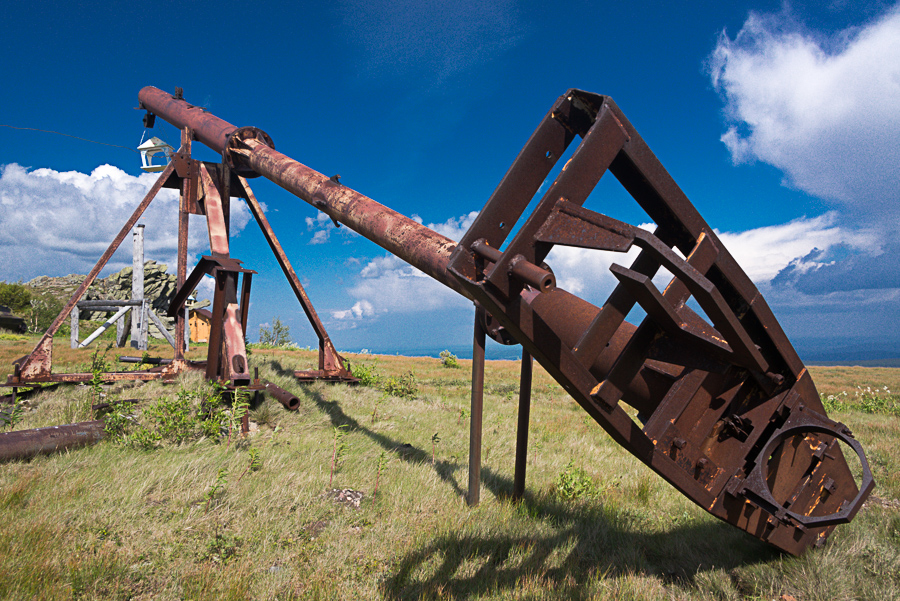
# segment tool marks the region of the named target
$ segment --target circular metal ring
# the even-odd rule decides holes
[[[258,128],[250,126],[242,127],[236,129],[230,134],[223,153],[223,161],[237,174],[248,179],[258,177],[260,175],[245,165],[242,159],[235,160],[235,153],[229,152],[230,149],[239,147],[241,141],[249,139],[255,139],[273,149],[274,149],[274,144],[270,136],[264,131]]]
[[[805,527],[820,527],[848,523],[875,484],[862,447],[859,442],[840,431],[824,425],[807,423],[787,427],[774,434],[758,456],[764,459],[758,462],[751,473],[750,490],[775,507],[782,507],[775,499],[767,483],[768,469],[768,460],[779,445],[790,437],[801,433],[818,432],[832,436],[849,446],[856,452],[861,464],[863,473],[857,494],[853,501],[840,510],[831,514],[820,516],[803,515],[784,508],[784,514]]]

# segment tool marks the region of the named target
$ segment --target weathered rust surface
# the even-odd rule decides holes
[[[104,437],[104,421],[96,420],[66,425],[56,426],[34,429],[0,433],[0,461],[6,461],[29,458],[41,454],[49,454],[63,450],[81,447],[98,442]]]
[[[458,244],[274,150],[268,135],[254,128],[239,129],[154,88],[145,88],[139,96],[143,107],[179,127],[189,127],[239,172],[265,176],[310,204],[483,307],[488,312],[476,325],[496,339],[519,342],[618,443],[709,513],[790,553],[823,543],[832,528],[853,518],[874,486],[864,453],[845,426],[828,419],[809,375],[765,301],[611,98],[571,89],[548,112],[463,239]],[[551,270],[543,263],[555,245],[623,253],[635,246],[640,252],[630,267],[614,264],[611,269],[619,284],[601,308],[558,288]],[[608,170],[657,224],[652,234],[581,206]],[[506,240],[565,150],[579,136],[580,145],[511,240]],[[842,453],[858,454],[863,474],[855,480]],[[664,267],[673,277],[661,292],[651,280]],[[637,327],[625,320],[638,307],[645,315]],[[703,316],[688,307],[688,300],[700,306]],[[480,463],[476,456],[470,462],[470,476]]]
[[[265,393],[271,395],[283,405],[287,409],[293,411],[297,410],[299,408],[300,402],[296,396],[285,390],[270,382],[265,382],[264,387]]]

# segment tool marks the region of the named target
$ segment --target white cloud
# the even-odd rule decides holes
[[[353,305],[350,309],[337,311],[332,311],[332,316],[336,319],[342,320],[353,319],[358,320],[364,317],[369,317],[374,316],[375,312],[373,305],[368,300],[360,300]]]
[[[30,170],[14,163],[3,166],[0,174],[0,280],[28,280],[40,275],[86,274],[104,252],[158,177],[147,173],[136,177],[110,165],[99,166],[89,174],[42,169]],[[167,264],[174,270],[177,254],[177,230],[178,192],[163,188],[137,223],[145,224],[144,236],[145,256]],[[191,216],[189,253],[196,254],[209,249],[204,219]],[[132,241],[128,235],[102,273],[107,274],[132,264]],[[231,205],[232,234],[238,234],[252,217],[246,204],[239,200]]]
[[[751,15],[733,40],[723,33],[709,61],[712,82],[726,99],[729,128],[722,138],[736,163],[755,160],[766,162],[784,171],[788,183],[821,198],[840,202],[852,210],[850,217],[872,223],[891,221],[894,226],[898,215],[900,179],[900,5],[877,20],[855,29],[840,32],[832,39],[801,31],[800,26],[792,26],[786,16]]]
[[[868,232],[852,231],[837,225],[837,215],[833,212],[813,218],[800,218],[785,224],[758,228],[741,232],[716,232],[720,239],[752,281],[759,284],[770,280],[797,258],[805,256],[815,249],[826,249],[838,245],[846,245],[859,249],[870,251],[878,251],[873,245],[875,240]]]
[[[432,311],[455,307],[466,307],[472,305],[470,301],[392,254],[370,260],[360,269],[358,281],[348,289],[347,293],[358,301],[350,308],[331,312],[333,317],[340,320],[374,318],[383,313],[412,313]],[[426,226],[447,237],[458,241],[476,218],[478,212],[471,212],[457,218],[451,218],[441,223],[431,223]],[[414,220],[421,223],[421,218],[413,216]]]
[[[315,217],[306,217],[305,220],[307,226],[307,230],[313,232],[313,236],[309,242],[310,245],[324,244],[330,240],[331,232],[337,229],[345,239],[351,237],[360,235],[349,228],[343,227],[338,228],[327,214],[318,211]]]
[[[427,227],[446,237],[458,242],[473,223],[475,219],[478,215],[478,211],[472,211],[466,215],[456,218],[451,218],[442,223],[430,223]]]

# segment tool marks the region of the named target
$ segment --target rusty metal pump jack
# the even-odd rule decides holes
[[[262,175],[478,304],[480,320],[476,325],[476,363],[485,332],[498,340],[514,340],[523,346],[523,388],[528,387],[533,356],[617,442],[707,512],[787,552],[797,554],[824,541],[835,525],[851,521],[875,485],[864,452],[847,427],[828,418],[809,374],[761,295],[610,97],[572,89],[556,101],[462,240],[455,242],[276,151],[269,136],[255,127],[238,128],[155,87],[140,91],[141,107],[180,128],[190,127],[196,139],[223,155],[225,166],[243,176]],[[623,253],[636,246],[640,253],[630,267],[611,266],[619,284],[601,308],[557,287],[555,277],[543,261],[555,244]],[[653,234],[581,206],[605,171],[611,172],[657,225]],[[577,135],[582,139],[566,165],[511,240],[507,239],[542,183]],[[527,395],[522,395],[520,416],[518,460],[527,437]],[[673,277],[662,293],[651,280],[662,267]],[[637,327],[624,320],[636,306],[647,314]],[[843,453],[847,449],[860,460],[856,474],[851,470]],[[473,402],[481,391],[477,370],[473,374]],[[472,415],[472,432],[480,438],[480,415]],[[685,304],[692,297],[708,320]],[[516,475],[516,488],[524,486],[523,468]]]
[[[192,131],[186,127],[182,129],[181,147],[116,237],[30,354],[16,361],[6,385],[15,387],[42,382],[83,382],[92,380],[93,373],[52,373],[52,337],[163,186],[181,191],[178,219],[177,291],[167,313],[176,320],[174,358],[169,364],[147,370],[103,373],[99,375],[104,381],[168,379],[187,369],[203,369],[208,379],[226,383],[230,386],[261,390],[265,388],[288,399],[284,404],[296,408],[296,398],[272,385],[262,385],[250,375],[245,346],[249,301],[253,271],[242,267],[241,262],[229,255],[229,223],[230,199],[235,196],[245,199],[319,339],[319,370],[297,371],[294,375],[301,381],[324,380],[338,382],[356,382],[332,343],[245,178],[231,170],[229,165],[197,161],[191,158]],[[216,280],[206,362],[191,362],[184,359],[184,304],[205,274]],[[203,256],[190,274],[187,273],[188,214],[204,215],[207,220],[211,255]],[[152,118],[144,122],[152,127]]]

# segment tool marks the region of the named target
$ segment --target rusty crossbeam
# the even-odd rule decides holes
[[[459,244],[276,151],[269,135],[254,127],[238,128],[159,89],[148,87],[140,91],[141,107],[180,128],[189,128],[197,139],[223,155],[224,163],[242,177],[264,176],[485,309],[476,322],[475,349],[483,349],[484,333],[500,341],[521,343],[524,357],[533,357],[620,444],[695,503],[721,519],[792,554],[823,543],[835,525],[851,520],[875,485],[864,452],[845,425],[828,419],[810,376],[761,295],[611,98],[571,89],[553,105]],[[618,285],[601,308],[558,288],[545,259],[556,244],[623,254],[634,247],[640,251],[631,266],[612,265]],[[608,170],[657,224],[652,234],[581,206]],[[582,139],[564,168],[511,239],[507,239],[544,182],[576,136]],[[469,502],[477,502],[480,445],[471,444]],[[520,400],[519,452],[527,445],[527,396]],[[474,383],[472,440],[481,436],[474,417],[483,387]],[[672,278],[661,293],[651,281],[662,270]],[[854,476],[843,453],[857,454],[862,472]],[[646,315],[637,327],[625,320],[638,306]],[[516,495],[524,488],[524,469],[516,477]],[[689,299],[702,309],[702,315],[688,306]]]

